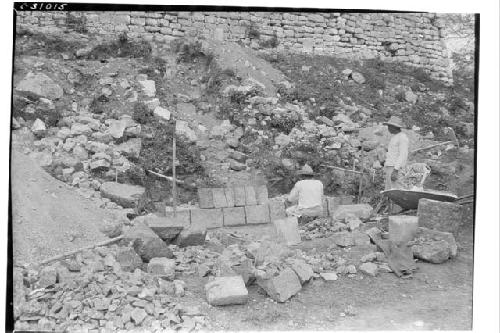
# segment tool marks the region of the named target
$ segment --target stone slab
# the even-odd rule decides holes
[[[257,200],[255,190],[253,186],[245,186],[245,206],[256,205],[257,205]]]
[[[212,189],[208,188],[198,188],[198,193],[199,207],[202,208],[206,209],[210,208],[214,208],[214,204],[213,200]]]
[[[255,186],[255,192],[256,196],[257,204],[267,204],[269,201],[268,194],[268,190],[266,185],[258,185],[260,186]]]
[[[225,189],[223,188],[212,188],[212,192],[214,208],[221,208],[226,207],[228,206],[226,198]]]
[[[244,207],[227,207],[229,208],[224,208],[222,209],[223,213],[223,225],[226,226],[231,226],[242,225],[246,224],[246,220],[245,209]]]
[[[214,228],[218,228],[223,226],[223,214],[221,208],[214,208],[212,209],[195,209],[191,210],[191,224],[196,225],[200,224],[204,224],[208,229]]]
[[[212,281],[208,282],[205,286],[206,297],[209,304],[219,306],[237,304],[245,304],[248,300],[248,291],[241,276],[227,276],[225,277],[217,277]]]
[[[271,221],[272,221],[278,220],[286,218],[286,211],[284,201],[281,200],[271,199],[268,204],[269,208],[270,217]]]
[[[234,199],[234,206],[245,206],[246,202],[246,198],[245,187],[239,186],[235,187],[233,187]]]
[[[255,205],[245,206],[246,223],[249,224],[253,224],[270,223],[270,221],[269,208],[267,204],[262,204],[264,205]]]
[[[417,213],[419,226],[446,232],[450,232],[456,234],[462,222],[464,213],[462,206],[454,203],[444,202],[427,199],[420,199],[419,201]]]
[[[273,220],[273,224],[276,230],[278,240],[282,241],[286,244],[290,246],[291,245],[296,245],[301,242],[301,238],[299,233],[298,224],[298,219],[295,217],[289,217],[279,220]]]
[[[419,224],[418,221],[418,217],[414,216],[409,216],[400,215],[396,216],[389,216],[389,238],[392,242],[397,243],[406,243],[414,239],[414,238],[417,233]]]
[[[226,207],[234,207],[235,205],[234,191],[233,188],[229,187],[225,188],[224,187],[224,191],[226,199],[227,205]]]

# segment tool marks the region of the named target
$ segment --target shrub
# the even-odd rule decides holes
[[[171,169],[172,163],[172,146],[173,134],[175,129],[173,123],[166,124],[162,124],[158,122],[149,122],[149,129],[153,136],[144,138],[142,142],[142,147],[139,160],[140,166],[145,170],[156,170],[165,173]],[[194,145],[180,138],[176,139],[177,153],[177,159],[180,163],[176,168],[178,175],[187,174],[203,173],[204,169],[199,161],[201,161],[199,149]]]
[[[114,57],[129,58],[146,58],[151,55],[152,49],[151,45],[147,41],[141,40],[137,41],[129,40],[127,35],[124,31],[124,33],[120,34],[117,40],[108,43],[100,44],[94,47],[91,51],[87,56],[88,59],[106,59]]]
[[[253,24],[248,27],[246,32],[247,38],[254,39],[259,39],[260,37],[260,33],[256,26]]]
[[[132,116],[133,120],[134,120],[140,124],[145,124],[149,121],[150,121],[153,115],[153,112],[142,102],[136,102],[133,107],[133,114]]]
[[[88,32],[87,25],[87,21],[86,17],[82,15],[80,16],[76,16],[68,12],[65,21],[66,27],[79,33],[86,33]]]
[[[265,48],[275,48],[279,45],[279,41],[277,35],[275,34],[269,39],[263,40],[259,42],[260,47]]]
[[[191,63],[200,58],[205,58],[206,56],[202,50],[202,46],[201,42],[197,41],[193,42],[183,41],[176,44],[175,43],[174,52],[178,53],[177,62]]]

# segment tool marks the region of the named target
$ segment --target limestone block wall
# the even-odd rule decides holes
[[[298,52],[367,58],[379,57],[426,69],[433,77],[446,81],[451,81],[448,56],[443,40],[442,24],[435,14],[427,13],[352,13],[318,12],[314,13],[288,12],[131,12],[124,11],[114,12],[41,12],[19,11],[17,15],[17,26],[22,27],[51,27],[57,29],[67,29],[68,16],[79,19],[89,32],[105,35],[114,35],[125,32],[132,37],[140,37],[150,41],[163,42],[180,37],[193,37],[200,36],[241,43],[257,49],[268,49],[270,44],[263,46],[262,41],[275,38],[278,51]]]

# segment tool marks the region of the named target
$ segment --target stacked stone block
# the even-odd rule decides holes
[[[447,81],[451,81],[448,56],[443,40],[443,29],[436,15],[431,13],[352,13],[248,12],[133,12],[122,11],[118,12],[81,12],[73,14],[85,18],[85,24],[88,32],[111,36],[125,31],[132,38],[139,37],[149,41],[166,42],[179,37],[206,37],[239,43],[259,49],[259,41],[276,36],[279,42],[278,50],[286,50],[290,52],[324,54],[364,58],[380,57],[390,61],[395,61],[426,69],[433,77]],[[34,28],[45,27],[65,29],[66,12],[18,11],[17,16],[18,27],[29,27]],[[255,27],[260,33],[259,39],[251,38],[248,33],[250,27]]]

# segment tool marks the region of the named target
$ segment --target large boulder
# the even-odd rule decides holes
[[[100,190],[103,197],[107,198],[125,208],[134,208],[137,206],[138,202],[145,192],[144,188],[140,186],[126,184],[122,184],[114,182],[106,182],[101,185]]]
[[[268,278],[257,277],[257,284],[266,291],[267,294],[277,302],[284,302],[296,294],[301,290],[302,286],[298,276],[291,268],[287,268],[282,271],[276,276]]]
[[[163,241],[148,227],[142,223],[137,223],[126,232],[125,231],[124,238],[125,242],[131,243],[135,251],[141,258],[145,262],[149,262],[153,258],[163,257],[168,258],[173,258],[173,253]]]
[[[132,272],[136,269],[141,267],[143,263],[141,258],[140,257],[134,250],[129,248],[130,249],[124,249],[119,251],[116,255],[116,260],[120,265],[121,269],[125,271]]]
[[[17,91],[30,93],[35,95],[41,97],[49,99],[60,99],[63,95],[63,89],[57,84],[49,77],[42,73],[35,73],[29,72],[24,78],[24,79],[17,84],[16,89]]]
[[[411,245],[414,257],[421,260],[432,263],[441,263],[447,261],[447,260],[456,256],[458,248],[454,237],[452,233],[433,230],[424,227],[420,227],[415,238],[415,241],[411,242]]]

